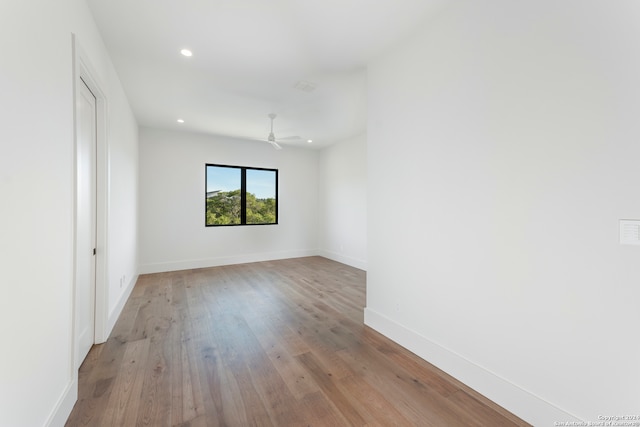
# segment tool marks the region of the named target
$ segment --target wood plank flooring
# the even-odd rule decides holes
[[[365,275],[363,271],[319,257],[294,259],[147,275],[140,277],[108,341],[93,347],[79,372],[79,398],[66,425],[71,426],[513,426],[525,426],[524,422],[439,370],[364,325]]]

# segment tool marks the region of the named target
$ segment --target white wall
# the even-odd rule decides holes
[[[334,260],[362,269],[366,270],[367,256],[367,237],[366,184],[367,180],[366,155],[366,133],[357,137],[345,140],[321,150],[319,162],[319,177],[320,241],[321,255]]]
[[[0,127],[0,193],[3,199],[0,214],[0,262],[2,297],[0,305],[0,334],[4,343],[0,355],[0,425],[21,426],[62,425],[75,400],[77,373],[72,368],[73,240],[73,146],[73,77],[72,32],[84,48],[109,99],[111,168],[126,177],[132,177],[133,185],[125,188],[113,180],[110,210],[124,211],[123,217],[111,219],[110,245],[114,252],[109,256],[108,275],[125,270],[129,277],[135,277],[136,242],[116,233],[120,229],[136,234],[135,179],[136,174],[135,149],[137,138],[136,125],[85,2],[78,0],[45,1],[41,0],[28,1],[7,0],[0,3],[0,101],[3,123]],[[109,296],[117,301],[117,291]]]
[[[111,96],[109,98],[109,133],[108,137],[109,151],[108,157],[109,167],[108,227],[107,290],[108,306],[107,310],[108,322],[108,332],[112,329],[138,277],[138,127],[118,80],[114,80],[109,83]],[[118,79],[114,73],[110,73],[111,79]],[[119,278],[124,278],[121,286]]]
[[[373,63],[369,69],[368,180],[368,262],[366,322],[537,426],[575,418],[596,422],[599,415],[637,414],[640,407],[640,340],[636,339],[640,316],[640,248],[618,244],[618,219],[639,218],[640,150],[640,45],[640,2],[551,1],[521,2],[495,0],[456,2],[402,46]]]
[[[289,147],[278,151],[265,142],[254,142],[182,132],[175,132],[142,128],[140,134],[140,270],[145,273],[203,267],[281,258],[316,255],[318,251],[317,231],[318,227],[318,152]],[[205,163],[279,169],[279,224],[259,226],[205,227],[204,223]]]

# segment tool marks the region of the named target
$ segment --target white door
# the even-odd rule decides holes
[[[76,102],[77,119],[76,192],[77,196],[76,205],[76,337],[78,344],[76,362],[76,369],[81,365],[94,342],[95,308],[96,259],[95,255],[96,239],[96,98],[82,80],[79,82]]]

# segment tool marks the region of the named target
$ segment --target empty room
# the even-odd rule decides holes
[[[449,426],[640,426],[640,199],[635,184],[640,184],[640,3],[634,0],[591,1],[431,0],[186,0],[181,2],[129,0],[1,0],[0,5],[0,104],[4,118],[0,131],[0,269],[2,276],[0,379],[0,426]]]

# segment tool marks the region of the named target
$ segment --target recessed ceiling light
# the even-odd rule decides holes
[[[182,49],[180,52],[183,56],[190,57],[193,55],[192,51],[188,49]]]
[[[307,143],[312,143],[313,142],[310,138],[309,140],[308,138]]]
[[[177,122],[180,123],[184,123],[184,120],[182,119],[177,119]]]

